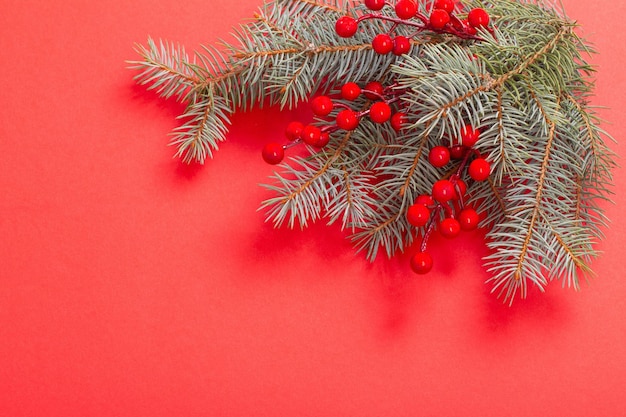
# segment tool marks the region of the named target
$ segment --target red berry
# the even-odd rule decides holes
[[[491,170],[489,162],[483,158],[475,158],[470,164],[468,168],[468,172],[470,177],[476,181],[482,181],[486,180],[489,176]]]
[[[414,0],[399,0],[396,4],[395,9],[396,15],[401,19],[405,19],[405,20],[413,18],[416,14],[418,9],[417,5]]]
[[[472,36],[477,34],[477,30],[468,23],[470,22],[466,19],[462,21],[465,27],[465,32],[470,35],[472,35]]]
[[[284,156],[284,147],[277,143],[267,143],[263,148],[262,152],[262,156],[266,163],[273,165],[275,165],[279,163],[283,160]]]
[[[371,10],[376,11],[380,10],[384,7],[385,3],[385,0],[365,0],[364,3],[367,8]]]
[[[490,18],[488,13],[484,9],[480,8],[475,8],[470,11],[467,18],[470,26],[474,28],[485,27],[489,24]]]
[[[461,144],[467,147],[471,147],[475,145],[479,138],[480,131],[474,130],[472,126],[468,124],[462,128],[461,133]]]
[[[381,83],[377,81],[374,81],[370,82],[365,86],[364,93],[367,98],[371,100],[378,100],[382,98],[383,92],[383,87]]]
[[[399,56],[405,54],[409,52],[411,48],[411,43],[408,37],[401,36],[396,36],[393,40],[393,49],[392,51],[394,55]]]
[[[356,129],[359,123],[359,116],[355,111],[348,109],[340,111],[336,118],[336,123],[339,128],[350,131]]]
[[[393,129],[397,132],[399,132],[403,127],[406,123],[406,114],[402,112],[396,112],[391,118],[391,125]]]
[[[314,114],[321,117],[326,116],[332,112],[334,106],[332,100],[327,96],[323,95],[317,97],[313,99],[311,103],[312,109]]]
[[[471,208],[466,208],[461,210],[458,216],[458,220],[460,224],[461,229],[465,231],[470,231],[476,229],[478,226],[479,220],[479,216],[475,210]]]
[[[444,237],[448,238],[452,238],[456,237],[460,233],[461,227],[459,221],[453,218],[446,218],[440,222],[439,227],[439,231]]]
[[[341,16],[337,21],[335,25],[335,29],[337,34],[341,37],[348,38],[353,36],[356,32],[358,28],[358,22],[353,17],[349,16]]]
[[[440,168],[446,165],[450,160],[450,152],[448,148],[444,146],[435,146],[430,150],[428,158],[430,163],[436,168]]]
[[[450,23],[454,29],[460,32],[463,32],[465,27],[462,20],[458,19],[458,17],[454,16],[453,13],[450,13],[451,20]]]
[[[411,268],[416,274],[425,274],[429,272],[432,268],[433,262],[432,258],[430,254],[426,252],[418,252],[412,257],[410,262]]]
[[[322,148],[326,146],[329,143],[330,139],[330,134],[327,132],[322,132],[318,141],[312,145],[318,148]]]
[[[347,82],[349,83],[344,84],[341,89],[341,94],[344,99],[352,101],[357,99],[360,96],[361,92],[361,88],[356,83],[352,82]]]
[[[430,209],[426,205],[417,203],[410,206],[407,211],[406,216],[408,221],[412,226],[419,227],[425,226],[427,224],[430,217]]]
[[[302,133],[304,128],[304,125],[300,122],[296,121],[292,121],[287,125],[285,133],[286,136],[289,141],[294,141],[301,138]]]
[[[442,9],[451,14],[454,10],[455,5],[454,4],[454,0],[435,0],[433,8],[436,9]]]
[[[455,199],[462,199],[465,195],[467,191],[467,186],[465,182],[461,179],[457,179],[454,183],[455,189]]]
[[[375,103],[370,107],[370,111],[369,116],[372,121],[376,123],[383,123],[389,120],[391,116],[391,109],[389,105],[385,102],[380,101]]]
[[[317,126],[313,125],[307,125],[304,129],[302,135],[302,140],[307,144],[313,146],[317,144],[320,139],[321,134],[321,130]]]
[[[463,159],[465,155],[466,149],[463,145],[460,145],[456,144],[458,145],[453,145],[450,149],[451,159],[458,160]]]
[[[435,202],[432,196],[427,194],[422,194],[417,197],[415,201],[415,204],[422,204],[428,207],[431,207],[435,205]]]
[[[379,34],[374,37],[372,43],[372,47],[374,51],[381,55],[387,54],[393,50],[393,41],[391,37],[387,34]]]
[[[450,17],[449,13],[445,10],[441,9],[434,9],[430,16],[430,25],[434,30],[440,30],[444,28],[450,21]]]
[[[436,181],[433,185],[432,190],[432,195],[435,200],[440,203],[445,203],[453,199],[455,195],[455,191],[454,186],[451,181],[445,179]]]

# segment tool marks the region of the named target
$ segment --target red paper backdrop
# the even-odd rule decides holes
[[[370,264],[354,252],[339,229],[316,225],[304,231],[274,230],[255,209],[268,193],[258,186],[273,170],[259,158],[262,144],[280,134],[292,115],[273,109],[235,116],[233,129],[215,159],[203,167],[187,167],[173,159],[167,136],[182,108],[135,87],[125,61],[136,58],[133,42],[145,43],[148,36],[182,42],[190,50],[225,37],[232,26],[253,15],[262,0],[228,1],[59,1],[27,0],[1,2],[0,29],[0,416],[20,416],[619,416],[626,408],[626,350],[623,205],[624,170],[616,170],[616,205],[606,205],[613,222],[600,248],[605,254],[593,264],[598,277],[578,293],[552,285],[544,296],[533,291],[528,299],[507,308],[488,294],[480,259],[486,252],[479,232],[454,241],[450,255],[442,243],[434,256],[448,259],[425,278],[410,275],[404,258]],[[624,0],[600,7],[581,0],[563,0],[568,13],[583,25],[582,32],[601,53],[592,60],[598,66],[596,104],[609,107],[601,112],[607,128],[619,141],[625,135],[622,97],[624,90]],[[623,155],[621,141],[612,147]]]

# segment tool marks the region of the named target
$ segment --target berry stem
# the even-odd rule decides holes
[[[340,102],[337,102],[333,104],[335,105],[333,106],[338,107],[345,109],[351,110],[353,109],[349,106],[345,104]]]
[[[461,189],[459,185],[457,180],[456,179],[452,181],[454,185],[456,193],[457,193],[459,205],[459,209],[462,210],[465,208],[465,201],[464,194]]]
[[[437,33],[447,34],[451,34],[460,38],[469,40],[484,41],[484,39],[476,35],[466,32],[458,30],[450,25],[446,25],[446,27],[442,29],[437,29],[433,28],[428,19],[419,12],[414,16],[419,19],[421,23],[403,19],[396,17],[372,13],[363,15],[356,19],[357,24],[363,21],[371,19],[377,19],[394,23],[390,30],[386,33],[391,33],[400,25],[409,26],[417,29],[407,37],[409,38],[413,38],[425,30],[430,30]],[[462,22],[457,17],[452,14],[451,18],[454,22],[458,22],[463,26]],[[490,30],[489,28],[490,33],[494,33]]]
[[[477,157],[481,155],[480,154],[477,150],[469,148],[467,148],[464,155],[463,159],[459,165],[456,171],[453,175],[453,177],[458,178],[460,178],[463,171],[467,165],[470,157],[472,154]]]
[[[434,213],[432,213],[427,225],[426,226],[425,231],[420,244],[420,250],[421,252],[425,252],[427,248],[428,241],[435,227],[435,219],[436,217]]]
[[[386,100],[385,96],[375,91],[367,89],[363,89],[362,92],[364,93],[368,93],[377,97],[381,99],[379,100],[385,101],[387,101]]]
[[[286,150],[299,145],[303,142],[302,139],[297,139],[293,141],[283,145],[283,149],[285,149]]]
[[[476,150],[471,148],[467,148],[461,162],[454,172],[450,177],[450,180],[453,184],[458,197],[459,205],[461,210],[465,208],[464,194],[461,189],[459,185],[458,181],[461,177],[463,172],[468,164],[469,159],[472,154],[479,157],[480,153]]]
[[[438,203],[438,207],[435,209],[438,209],[440,213],[443,212],[444,217],[448,217],[453,218],[455,217],[454,211],[450,205],[446,204]],[[455,189],[458,188],[456,187],[457,183],[455,182],[454,181]]]
[[[422,28],[422,30],[427,26],[428,20],[424,16],[418,13],[414,16],[421,20],[422,24],[403,19],[396,17],[379,14],[367,14],[362,16],[357,19],[357,23],[370,19],[378,19],[395,23],[397,25],[403,25],[415,27]]]

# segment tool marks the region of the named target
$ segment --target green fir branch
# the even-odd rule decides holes
[[[132,62],[137,82],[165,97],[187,103],[183,124],[174,131],[172,142],[182,160],[205,162],[225,139],[232,112],[266,104],[292,109],[320,91],[336,96],[341,85],[349,80],[363,85],[377,79],[400,95],[393,105],[407,113],[409,124],[400,133],[364,118],[353,132],[337,131],[333,121],[342,107],[365,110],[372,102],[362,96],[354,102],[338,99],[330,117],[314,121],[317,126],[331,131],[331,141],[323,150],[309,148],[309,156],[295,157],[280,165],[267,188],[276,194],[260,205],[275,226],[304,227],[323,218],[348,230],[355,247],[372,260],[381,252],[390,257],[410,247],[425,232],[410,226],[404,213],[419,194],[429,194],[436,180],[458,174],[466,177],[463,161],[453,161],[443,170],[434,168],[428,161],[428,150],[437,145],[453,145],[459,141],[461,129],[468,124],[480,129],[480,140],[473,149],[491,162],[492,174],[486,182],[468,181],[470,199],[466,203],[486,214],[480,225],[487,228],[487,244],[491,252],[485,259],[493,291],[510,303],[518,295],[524,297],[531,285],[543,290],[550,281],[561,280],[564,286],[579,289],[581,277],[591,274],[590,262],[598,255],[594,249],[608,223],[602,206],[610,197],[615,156],[604,141],[609,138],[589,101],[593,93],[592,68],[585,59],[591,48],[575,33],[576,27],[558,8],[538,0],[463,0],[467,10],[475,6],[489,9],[492,20],[491,30],[480,30],[475,40],[423,31],[418,33],[411,27],[395,27],[390,20],[395,16],[392,6],[382,9],[384,19],[364,19],[354,37],[341,39],[335,32],[335,21],[346,14],[356,17],[369,13],[364,5],[336,0],[276,0],[265,4],[251,21],[234,30],[235,41],[217,48],[204,46],[191,58],[181,46],[148,40],[147,46],[137,46],[141,60]],[[393,27],[397,34],[414,37],[411,53],[401,56],[377,54],[370,44],[375,35],[387,32]],[[420,10],[427,15],[426,2],[420,2]]]
[[[135,81],[140,85],[147,85],[149,90],[153,90],[162,97],[167,98],[174,97],[179,101],[185,101],[189,98],[189,94],[200,81],[201,77],[195,61],[190,59],[184,48],[180,45],[168,44],[162,41],[157,44],[153,39],[149,38],[146,46],[136,45],[136,52],[142,57],[142,61],[130,61],[131,69],[140,71],[135,77]]]
[[[228,130],[227,126],[231,109],[223,97],[215,95],[212,86],[205,93],[196,95],[194,100],[187,108],[185,113],[179,117],[186,121],[172,132],[173,137],[170,144],[177,147],[177,156],[187,163],[194,161],[203,163],[207,157],[211,158],[219,143],[225,140],[225,136]]]

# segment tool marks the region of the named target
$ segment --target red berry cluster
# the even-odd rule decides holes
[[[407,54],[411,48],[411,43],[410,39],[425,30],[438,33],[446,33],[467,39],[480,39],[476,37],[478,28],[488,28],[490,18],[488,13],[483,8],[476,8],[469,11],[464,19],[459,18],[455,13],[455,0],[435,0],[428,16],[421,13],[415,0],[398,0],[394,6],[396,17],[386,15],[378,13],[369,13],[357,18],[350,16],[343,16],[338,19],[335,26],[336,33],[341,37],[348,38],[356,34],[360,22],[369,19],[378,19],[392,22],[393,26],[389,33],[383,33],[376,35],[372,41],[372,48],[379,54],[385,54],[392,53],[396,55]],[[368,9],[374,12],[380,11],[387,5],[393,6],[384,0],[363,0]],[[395,28],[401,25],[415,28],[410,36],[394,35]]]
[[[406,121],[406,114],[401,111],[394,111],[392,105],[397,101],[398,91],[384,87],[379,81],[371,81],[362,89],[357,83],[349,82],[341,86],[340,97],[349,101],[355,101],[363,94],[370,102],[369,108],[359,111],[353,109],[345,105],[343,110],[339,111],[336,117],[336,124],[338,128],[349,131],[357,128],[362,118],[368,116],[371,121],[378,124],[389,122],[395,131],[401,131]]]
[[[290,122],[286,129],[285,134],[290,144],[284,145],[274,142],[266,144],[262,152],[263,159],[270,164],[279,164],[283,159],[287,148],[300,143],[304,143],[320,149],[326,146],[329,142],[331,133],[338,130],[351,131],[357,129],[363,117],[368,117],[374,123],[381,124],[389,122],[392,128],[398,133],[406,123],[406,114],[400,110],[394,109],[394,103],[398,101],[398,96],[401,92],[392,88],[385,88],[379,81],[372,81],[362,88],[354,82],[349,82],[342,85],[337,97],[347,101],[354,101],[363,96],[368,100],[366,109],[358,111],[345,104],[326,95],[320,95],[311,100],[310,104],[315,117],[328,117],[333,111],[337,109],[333,124],[320,128],[313,124],[306,125],[297,121]]]
[[[424,274],[430,271],[433,265],[432,257],[426,250],[429,237],[435,229],[446,238],[455,238],[462,230],[467,231],[477,229],[479,221],[479,216],[475,209],[466,205],[468,186],[462,178],[465,172],[471,181],[484,181],[488,179],[491,169],[489,162],[472,147],[479,141],[480,131],[467,124],[460,132],[460,140],[450,146],[439,145],[432,148],[429,153],[428,157],[430,164],[437,168],[445,168],[453,158],[461,161],[450,176],[446,175],[434,183],[430,194],[419,195],[413,205],[409,207],[406,213],[407,220],[412,226],[423,229],[422,239],[419,251],[411,258],[411,268],[415,273]]]
[[[330,140],[330,130],[323,127],[321,128],[313,124],[304,124],[298,121],[292,121],[287,126],[285,132],[285,136],[289,143],[285,145],[274,142],[267,143],[262,150],[262,158],[269,164],[275,165],[281,162],[284,158],[286,149],[301,143],[303,143],[320,149],[326,146]],[[311,104],[315,114],[328,114],[332,111],[333,105],[331,100],[325,96],[320,96],[313,100]]]
[[[269,164],[274,165],[280,163],[284,158],[286,149],[297,144],[304,143],[318,148],[322,148],[327,145],[330,139],[330,134],[327,130],[318,127],[313,124],[305,125],[297,120],[289,123],[285,131],[285,136],[290,143],[286,145],[282,145],[276,142],[267,143],[262,150],[262,158]]]

